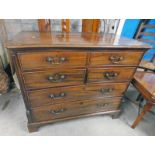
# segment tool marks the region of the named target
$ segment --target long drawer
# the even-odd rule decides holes
[[[46,121],[55,119],[68,117],[75,116],[83,114],[95,113],[96,112],[112,110],[118,109],[121,101],[121,98],[115,98],[111,99],[107,98],[106,99],[94,100],[90,100],[78,101],[71,104],[72,103],[69,103],[65,105],[58,105],[52,106],[54,105],[48,106],[46,106],[39,108],[32,109],[32,113],[33,121],[35,122]]]
[[[26,89],[35,89],[44,88],[60,86],[74,85],[83,84],[85,79],[85,69],[71,69],[73,70],[65,69],[61,70],[61,69],[48,69],[44,71],[28,72],[23,73],[23,77],[25,84]]]
[[[77,101],[89,99],[95,99],[114,96],[122,96],[128,85],[128,83],[103,83],[99,84],[91,84],[78,86],[66,87],[52,88],[40,90],[30,91],[27,92],[30,103],[32,108],[42,106],[60,104],[65,104],[68,102],[73,101]]]
[[[86,57],[87,53],[85,52],[79,51],[81,52],[75,51],[69,52],[65,51],[57,50],[55,51],[31,51],[24,53],[20,53],[19,52],[18,57],[22,70],[42,69],[47,68],[51,68],[72,67],[84,67],[86,63]]]
[[[91,53],[90,61],[89,66],[93,67],[93,66],[97,67],[95,66],[113,65],[130,65],[135,66],[133,65],[138,65],[139,62],[143,54],[142,52],[135,51],[125,50],[119,51],[121,50],[104,50],[104,53],[103,51],[101,52],[97,52]],[[134,52],[134,54],[132,53]]]
[[[89,68],[88,71],[88,82],[97,82],[101,81],[106,82],[113,82],[111,81],[118,82],[128,81],[130,80],[132,76],[135,71],[135,68],[131,67],[110,67],[106,68]]]

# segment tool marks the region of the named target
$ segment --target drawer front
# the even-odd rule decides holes
[[[89,68],[88,71],[88,82],[93,82],[104,81],[108,82],[109,81],[119,81],[117,82],[125,81],[129,81],[132,77],[135,71],[135,68],[129,67],[111,67],[107,68],[95,68],[97,69]]]
[[[85,75],[85,69],[81,69],[63,70],[55,70],[50,69],[43,71],[31,72],[23,73],[23,77],[25,84],[26,89],[34,89],[45,88],[59,86],[65,86],[70,85],[83,84]]]
[[[53,88],[41,90],[32,91],[28,91],[28,97],[32,108],[42,106],[49,105],[62,104],[66,104],[67,102],[74,101],[79,101],[81,100],[102,98],[113,96],[122,96],[128,85],[128,83],[104,83],[102,84],[90,84],[86,86],[79,86],[67,87]]]
[[[91,66],[95,66],[110,65],[138,65],[143,54],[142,52],[138,52],[124,51],[125,50],[121,51],[117,51],[117,50],[115,51],[111,51],[99,52],[91,53],[90,61],[89,65]]]
[[[60,105],[54,106],[45,106],[41,108],[38,108],[32,109],[32,113],[33,121],[35,122],[46,121],[55,119],[68,117],[81,115],[82,114],[86,114],[98,112],[102,111],[106,111],[111,110],[118,109],[121,101],[121,98],[116,98],[110,99],[106,98],[108,99],[96,100],[88,100],[76,102],[72,104],[67,104],[64,106]]]
[[[19,53],[18,56],[19,61],[22,69],[24,70],[39,69],[49,68],[62,67],[76,67],[74,66],[80,67],[84,67],[86,63],[86,57],[87,53],[85,52],[78,52],[74,51],[70,52],[62,51],[56,50],[58,51],[51,51],[47,52],[43,51],[37,52],[38,51],[34,52]]]

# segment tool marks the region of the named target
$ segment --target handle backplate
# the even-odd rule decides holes
[[[52,114],[60,114],[66,111],[68,109],[59,109],[57,110],[50,110],[49,113]]]
[[[99,104],[97,104],[95,105],[99,108],[105,107],[110,103],[103,103]]]
[[[48,80],[51,82],[61,82],[65,80],[66,79],[66,75],[59,73],[52,75],[48,77]]]
[[[109,80],[116,78],[119,74],[119,73],[113,71],[111,72],[104,72],[103,75],[104,73],[104,78],[108,79]]]
[[[109,59],[113,64],[119,64],[123,59],[124,61],[124,57],[123,56],[113,55],[114,56],[110,56]]]
[[[66,93],[62,92],[63,93],[55,94],[51,94],[48,96],[52,99],[57,99],[62,98],[66,96]]]
[[[47,56],[46,61],[52,64],[61,64],[67,61],[67,58],[65,57],[60,57],[54,56],[56,57],[48,57]]]
[[[106,94],[110,93],[114,91],[114,88],[101,88],[100,91],[103,95]]]

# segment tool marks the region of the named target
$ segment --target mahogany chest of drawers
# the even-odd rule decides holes
[[[86,116],[101,114],[110,114],[115,118],[120,112],[121,99],[128,86],[145,51],[149,49],[149,46],[140,42],[114,36],[110,34],[101,35],[101,34],[72,33],[68,34],[60,33],[53,33],[21,32],[11,41],[7,42],[7,48],[9,49],[13,64],[19,80],[20,85],[26,108],[26,112],[28,120],[28,128],[30,132],[36,131],[42,125],[58,121]]]

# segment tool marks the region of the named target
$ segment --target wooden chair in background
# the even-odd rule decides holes
[[[88,32],[99,33],[100,28],[101,24],[101,23],[100,19],[82,19],[82,32]]]
[[[145,37],[151,36],[155,37],[155,32],[147,32],[144,30],[149,29],[154,29],[155,31],[155,25],[151,24],[147,24],[149,23],[149,19],[145,19],[141,20],[141,21],[137,29],[137,31],[134,36],[134,39],[136,39],[143,42],[148,43],[154,44],[155,46],[155,39],[144,39],[143,36],[147,36]],[[152,47],[152,50],[154,50],[154,52],[146,52],[151,55],[152,55],[152,58],[149,60],[142,60],[140,64],[140,68],[144,69],[148,69],[155,70],[155,64],[153,62],[155,59],[155,47]]]
[[[142,101],[145,99],[146,100],[146,104],[145,104],[141,113],[140,114],[140,110],[139,110],[137,118],[136,119],[132,125],[131,127],[134,128],[137,126],[144,116],[146,112],[150,111],[153,105],[154,107],[155,103],[155,64],[153,63],[155,60],[155,53],[149,53],[152,54],[152,57],[150,61],[144,61],[143,59],[138,68],[139,69],[143,69],[143,71],[137,71],[134,76],[132,82],[133,86],[137,89],[140,94],[138,96],[136,100],[139,102],[139,108],[140,109]],[[146,28],[155,28],[155,25],[152,25],[148,24],[149,20],[144,20],[146,19],[142,20],[141,21],[139,27],[137,30],[137,32],[135,35],[135,39],[148,43],[155,43],[155,40],[145,39],[143,39],[143,36],[155,36],[155,32],[145,32]]]
[[[100,29],[101,23],[100,19],[82,19],[82,32],[91,32],[98,33]],[[51,30],[51,23],[49,19],[38,19],[38,23],[39,31],[42,32],[50,32]],[[62,19],[61,22],[62,32],[64,32],[69,33],[70,31],[70,19]]]
[[[69,33],[70,31],[70,20],[68,19],[62,19],[61,22],[62,28],[62,32],[64,32]]]
[[[133,81],[132,79],[132,83],[136,89],[137,89],[139,93],[140,91],[140,96],[138,96],[139,104],[141,104],[144,98],[146,100],[146,104],[145,104],[141,113],[139,113],[136,119],[132,125],[131,127],[134,128],[137,126],[144,116],[146,112],[150,111],[153,105],[154,107],[155,103],[155,73],[143,71],[137,71],[134,76]]]
[[[51,30],[51,23],[49,19],[38,19],[38,27],[40,32],[50,32]]]

